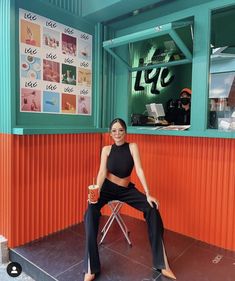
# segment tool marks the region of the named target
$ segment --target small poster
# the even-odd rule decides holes
[[[20,112],[82,115],[92,115],[92,35],[59,23],[26,10],[19,9],[19,22],[20,82]]]

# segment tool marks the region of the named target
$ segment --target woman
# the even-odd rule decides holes
[[[122,119],[118,118],[112,121],[110,125],[110,133],[114,143],[113,145],[104,146],[102,150],[100,166],[97,178],[97,185],[101,187],[99,199],[97,203],[89,205],[84,218],[86,233],[86,241],[85,260],[84,264],[85,268],[85,272],[84,281],[89,281],[94,280],[96,275],[100,272],[100,264],[97,241],[98,228],[99,228],[100,209],[107,203],[112,200],[120,200],[143,212],[148,228],[149,238],[152,250],[153,260],[153,265],[154,269],[160,270],[164,276],[174,279],[176,278],[169,266],[165,252],[163,241],[163,226],[160,214],[158,210],[158,202],[155,198],[151,196],[142,167],[138,148],[135,143],[128,143],[125,141],[126,133],[126,124]],[[141,193],[130,180],[131,173],[134,166],[138,177],[145,191],[145,194]]]

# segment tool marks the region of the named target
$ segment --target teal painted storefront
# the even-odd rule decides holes
[[[147,130],[140,130],[145,134],[160,134],[234,138],[234,132],[223,132],[207,129],[209,69],[210,65],[210,49],[211,15],[212,11],[233,5],[233,1],[229,0],[217,1],[170,1],[163,5],[136,15],[113,21],[105,21],[108,15],[118,3],[124,9],[131,10],[130,5],[131,1],[113,1],[103,2],[102,11],[107,13],[103,15],[104,20],[97,22],[100,16],[101,5],[94,6],[92,1],[83,5],[82,1],[59,1],[35,1],[33,5],[30,1],[1,1],[1,27],[2,41],[0,50],[2,59],[1,70],[1,132],[19,134],[52,133],[64,133],[93,132],[106,130],[109,120],[119,115],[130,124],[130,118],[135,100],[131,95],[131,74],[126,67],[121,64],[102,48],[102,42],[108,40],[125,36],[127,40],[131,38],[133,33],[141,32],[154,27],[189,18],[193,19],[194,27],[193,50],[192,63],[189,64],[188,69],[192,69],[191,82],[192,94],[191,129],[186,132],[155,132]],[[55,117],[49,114],[42,115],[19,112],[19,88],[18,15],[19,7],[24,8],[63,23],[83,30],[92,34],[94,39],[93,44],[93,114],[89,117],[59,116]],[[140,133],[136,128],[130,127],[130,132]],[[125,50],[121,50],[124,56],[128,55]],[[140,5],[138,0],[133,7]],[[176,84],[176,92],[180,91]],[[150,4],[157,1],[148,1]],[[114,14],[119,12],[117,8]],[[152,96],[150,100],[155,100]]]
[[[229,249],[234,249],[233,221],[234,213],[234,189],[233,162],[234,132],[225,132],[214,129],[207,129],[210,56],[211,14],[215,10],[225,8],[235,4],[232,0],[187,1],[183,0],[168,1],[140,0],[90,0],[84,1],[68,0],[2,0],[0,4],[1,26],[0,54],[1,58],[0,95],[0,130],[1,154],[5,156],[0,164],[4,185],[0,186],[4,197],[1,202],[8,202],[8,210],[5,207],[7,230],[14,246],[21,244],[66,227],[78,219],[59,222],[56,226],[50,223],[55,218],[49,213],[43,213],[38,203],[47,201],[49,206],[57,206],[60,214],[64,213],[63,207],[64,202],[70,207],[69,199],[59,198],[61,205],[57,201],[57,197],[47,200],[47,195],[57,191],[60,196],[60,186],[65,194],[70,183],[74,185],[74,191],[70,196],[82,203],[79,213],[80,220],[86,204],[87,195],[83,188],[87,186],[99,161],[99,150],[104,142],[108,142],[108,136],[102,133],[107,132],[108,124],[113,117],[121,116],[128,124],[128,130],[133,141],[137,140],[143,147],[146,166],[153,162],[153,154],[156,162],[161,164],[161,158],[165,159],[161,172],[163,179],[154,192],[164,194],[164,186],[167,178],[169,188],[177,181],[179,186],[173,198],[177,207],[182,209],[182,214],[188,213],[197,218],[194,225],[185,230],[180,216],[178,224],[173,221],[174,217],[167,211],[173,206],[166,200],[165,215],[169,217],[167,223],[171,229]],[[93,101],[92,116],[56,116],[19,112],[19,50],[18,11],[20,7],[62,23],[85,31],[93,35]],[[131,127],[130,116],[133,110],[142,111],[145,100],[144,93],[141,100],[131,95],[132,86],[131,72],[103,48],[103,42],[124,36],[130,39],[134,33],[189,18],[193,19],[194,29],[192,63],[174,67],[176,73],[180,73],[179,84],[174,81],[169,91],[176,96],[187,80],[187,87],[191,86],[193,93],[192,97],[191,128],[186,131],[160,131]],[[216,231],[209,229],[208,221],[220,228],[221,219],[227,219],[228,231],[216,240],[213,236]],[[185,180],[181,179],[179,163],[183,163],[187,168],[188,178],[197,180],[190,182],[189,188],[181,190]],[[218,222],[212,211],[220,203],[223,197],[224,214]],[[37,233],[29,237],[22,234],[24,225],[29,229],[39,229]],[[196,194],[198,199],[196,203],[201,207],[200,214],[192,202],[184,209],[183,201],[193,202]],[[25,224],[15,224],[11,222],[13,210],[18,214],[17,222],[22,220]],[[169,163],[174,173],[178,169],[174,179],[168,179]],[[34,210],[35,217],[27,219],[28,206]],[[147,5],[153,4],[153,8],[141,12],[143,2]],[[118,53],[128,58],[128,52],[119,47]],[[155,167],[148,167],[153,175],[151,179],[155,184]],[[75,207],[68,210],[67,219],[75,213]],[[166,161],[172,157],[172,151],[176,159],[171,164]],[[164,145],[164,150],[156,150],[157,144]],[[212,186],[216,191],[217,196],[211,196]],[[81,181],[81,187],[77,195],[77,183]],[[201,163],[202,154],[208,163]],[[94,161],[94,167],[90,167],[90,158]],[[208,205],[207,216],[202,213]],[[150,101],[154,101],[155,96],[148,96]],[[191,199],[184,197],[190,191]],[[205,225],[206,232],[202,229],[201,225]],[[139,9],[141,13],[132,14]],[[12,199],[12,193],[18,194]],[[33,205],[33,200],[37,201],[37,205]],[[205,219],[205,223],[201,224],[201,219]],[[84,173],[84,166],[89,168]],[[58,155],[63,159],[58,161]],[[57,177],[52,177],[54,171]],[[138,99],[138,106],[134,105]],[[75,162],[69,161],[75,158]],[[45,170],[41,169],[41,164]]]
[[[165,134],[213,137],[235,137],[234,133],[229,132],[229,133],[216,130],[207,129],[208,99],[209,76],[210,58],[210,53],[211,15],[212,11],[231,5],[234,1],[202,1],[206,3],[198,3],[201,1],[194,1],[194,4],[200,4],[183,9],[181,5],[183,1],[176,1],[170,5],[169,3],[169,10],[161,9],[148,12],[143,21],[143,22],[130,26],[133,19],[126,20],[124,28],[116,31],[114,38],[130,34],[134,32],[141,31],[152,27],[166,24],[170,22],[179,20],[190,17],[193,17],[194,21],[194,30],[192,68],[192,89],[193,93],[192,98],[191,123],[190,131],[184,132],[163,132]],[[130,123],[130,112],[128,112],[128,97],[130,100],[130,87],[128,90],[128,72],[126,68],[119,63],[115,63],[115,84],[112,97],[115,101],[115,109],[113,116],[121,116]],[[130,126],[129,131],[134,133],[153,134],[164,134],[159,131],[139,130]],[[147,21],[146,18],[156,18]],[[161,16],[165,11],[166,15],[165,16]],[[106,91],[109,92],[113,90],[109,89]],[[112,38],[106,38],[107,41]],[[111,98],[110,99],[110,103],[112,103]]]
[[[99,59],[101,50],[101,46],[98,42],[100,41],[100,35],[99,26],[82,19],[77,20],[77,17],[51,5],[51,4],[44,1],[11,1],[1,1],[1,11],[2,17],[1,32],[2,36],[1,45],[1,82],[1,119],[0,124],[1,132],[5,133],[22,134],[36,134],[80,132],[96,132],[97,128],[101,128],[100,119],[100,110],[101,98],[98,92],[99,88],[101,72],[100,68],[102,64],[100,64]],[[77,116],[61,115],[63,116],[48,114],[36,114],[20,112],[20,84],[19,47],[19,8],[24,9],[49,18],[77,29],[79,29],[92,35],[94,39],[93,44],[93,73],[97,73],[93,77],[93,92],[93,96],[92,115],[79,117]],[[73,11],[80,10],[75,5]]]

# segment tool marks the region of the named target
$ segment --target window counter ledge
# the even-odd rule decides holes
[[[153,127],[137,126],[131,126],[127,128],[128,132],[128,133],[135,134],[157,135],[181,136],[201,137],[222,138],[235,138],[235,132],[231,132],[218,130],[214,129],[208,129],[203,131],[193,130],[192,128],[185,130],[166,130],[168,129],[161,130]]]
[[[70,127],[64,128],[66,127],[39,127],[35,128],[29,127],[16,127],[12,129],[12,134],[17,135],[26,135],[45,134],[70,134],[89,133],[102,133],[107,131],[107,129],[98,128],[86,127],[82,127],[78,128]]]

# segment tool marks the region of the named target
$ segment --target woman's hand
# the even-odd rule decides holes
[[[147,199],[147,200],[151,207],[153,207],[153,203],[157,204],[156,205],[157,210],[159,208],[159,204],[158,200],[154,197],[148,194],[146,195]]]

